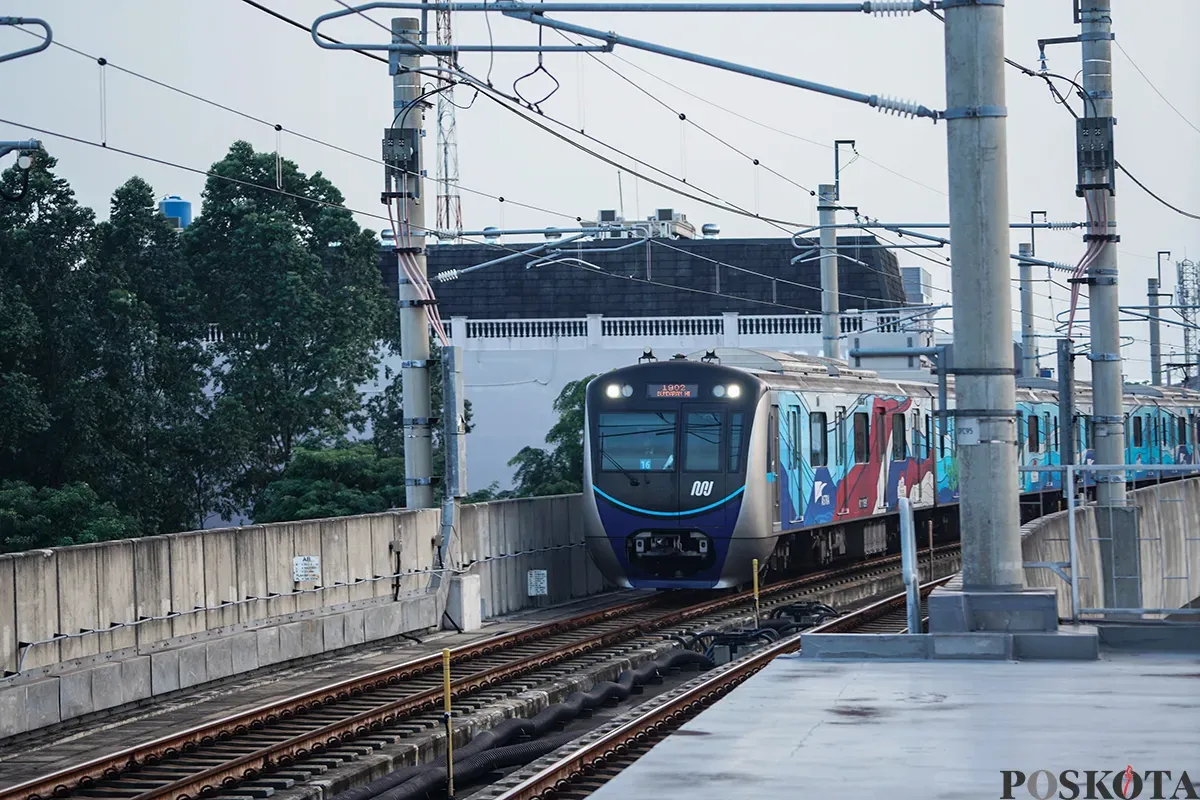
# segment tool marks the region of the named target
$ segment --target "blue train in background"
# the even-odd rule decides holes
[[[843,560],[895,553],[898,547],[898,498],[908,497],[922,522],[933,521],[941,538],[957,538],[958,478],[953,417],[938,418],[936,384],[891,380],[829,359],[756,350],[722,349],[617,369],[593,380],[586,389],[584,498],[586,542],[591,556],[607,579],[622,587],[718,589],[741,586],[750,580],[754,558],[770,569],[815,568]],[[1200,392],[1128,385],[1125,396],[1127,464],[1194,464]],[[1038,378],[1017,380],[1018,435],[1021,466],[1059,466],[1064,437],[1073,437],[1079,463],[1093,463],[1090,387],[1077,384],[1074,420],[1060,420],[1056,382]],[[1021,473],[1022,504],[1029,518],[1057,509],[1062,496],[1062,473],[1031,471]],[[1158,478],[1156,472],[1130,470],[1131,483]],[[953,384],[946,403],[953,408]]]

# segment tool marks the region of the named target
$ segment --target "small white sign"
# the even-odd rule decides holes
[[[293,578],[295,583],[313,582],[315,583],[320,581],[320,556],[298,556],[294,558],[293,567]]]
[[[546,570],[528,570],[527,577],[528,597],[548,595],[548,578]]]
[[[980,422],[979,418],[961,417],[957,418],[955,427],[958,445],[976,445],[980,444]]]

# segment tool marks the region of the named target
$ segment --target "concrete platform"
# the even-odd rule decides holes
[[[635,798],[717,800],[799,797],[850,798],[1004,798],[1006,770],[1022,772],[1026,782],[1037,770],[1048,770],[1058,785],[1047,795],[1048,774],[1037,776],[1032,796],[1027,783],[1017,786],[1007,797],[1118,797],[1111,787],[1130,764],[1143,781],[1151,770],[1169,771],[1157,793],[1152,775],[1138,797],[1196,797],[1200,789],[1200,758],[1196,747],[1200,702],[1200,654],[1105,652],[1094,662],[944,661],[938,660],[841,662],[781,657],[671,736],[591,796],[599,800]],[[1063,770],[1080,783],[1077,795],[1059,782]],[[1106,780],[1106,791],[1088,791],[1089,770],[1093,781]],[[1176,791],[1185,770],[1192,784]]]

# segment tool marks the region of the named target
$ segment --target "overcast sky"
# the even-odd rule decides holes
[[[729,144],[710,138],[585,54],[549,54],[544,65],[562,86],[542,108],[548,114],[737,206],[802,225],[815,221],[815,202],[805,189],[833,180],[832,140],[854,138],[861,156],[842,173],[842,200],[874,218],[897,221],[946,221],[945,125],[884,115],[864,106],[620,47],[600,60]],[[52,24],[57,42],[355,153],[378,157],[381,131],[392,116],[387,67],[354,53],[320,50],[308,35],[236,0],[8,0],[4,14],[43,17]],[[928,13],[899,19],[857,15],[577,15],[571,21],[869,94],[892,95],[944,109],[943,27]],[[779,228],[703,205],[625,174],[618,196],[617,170],[481,99],[457,115],[463,218],[467,228],[564,225],[623,204],[627,219],[671,206],[696,223],[717,222],[724,236],[781,236]],[[193,167],[207,169],[239,137],[268,152],[277,148],[274,129],[108,68],[102,105],[99,65],[57,46],[37,55],[0,64],[0,117]],[[1114,0],[1115,55],[1117,158],[1159,195],[1190,212],[1200,213],[1200,60],[1200,0]],[[1047,210],[1053,220],[1082,220],[1084,203],[1075,196],[1074,120],[1051,99],[1043,82],[1009,69],[1007,79],[1010,215],[1027,220],[1029,210]],[[1156,250],[1200,258],[1200,223],[1169,211],[1118,173],[1119,261],[1123,304],[1145,305],[1145,279],[1154,273]],[[159,194],[179,194],[199,207],[204,176],[37,133],[81,198],[104,218],[112,190],[135,173],[147,179]],[[353,209],[380,214],[381,167],[371,161],[284,133],[280,149],[306,172],[322,171],[339,186]],[[1036,69],[1038,38],[1075,35],[1070,0],[1008,0],[1005,43],[1008,56]],[[1074,264],[1084,251],[1078,232],[1038,234],[1038,256]],[[504,91],[537,64],[533,54],[495,55],[491,80]],[[263,4],[304,23],[340,7],[332,0],[260,0]],[[1148,379],[1147,325],[1130,323],[1124,332],[1138,340],[1125,350],[1129,380]],[[344,41],[381,43],[386,32],[357,16],[322,29]],[[1039,332],[1049,332],[1048,318],[1067,307],[1067,291],[1039,283],[1037,308]],[[534,43],[536,28],[492,14],[491,33],[497,43]],[[459,14],[454,21],[458,43],[486,43],[489,34],[482,15]],[[1074,77],[1082,65],[1078,45],[1059,45],[1048,51],[1050,70]],[[949,288],[950,268],[901,252],[900,263],[926,265],[936,286]],[[3,51],[29,46],[31,36],[0,27]],[[530,100],[545,94],[552,83],[543,74],[519,87]],[[489,56],[471,53],[460,61],[480,77],[489,71]],[[540,206],[555,215],[497,202],[468,190]],[[28,130],[0,123],[0,138],[27,138]],[[1178,328],[1166,328],[1167,348],[1183,341]],[[783,175],[786,180],[752,165],[746,155]],[[460,86],[455,99],[464,106],[472,96]],[[603,153],[648,175],[618,153]],[[359,216],[373,230],[385,225],[375,218]],[[1027,233],[1013,232],[1012,252]],[[1174,288],[1173,264],[1163,282]],[[385,24],[393,13],[373,12]],[[549,31],[545,42],[563,42]]]

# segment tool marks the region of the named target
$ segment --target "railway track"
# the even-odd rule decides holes
[[[567,754],[547,757],[556,760],[513,785],[477,793],[480,800],[578,800],[587,797],[635,762],[658,743],[762,669],[779,655],[800,651],[803,635],[817,633],[896,633],[906,631],[906,594],[902,592],[821,625],[758,649],[743,658],[711,671],[674,690],[644,704],[646,710],[606,731],[581,737],[582,741],[564,748]],[[923,613],[926,598],[933,589],[950,578],[941,578],[923,585],[921,591]]]
[[[223,794],[260,798],[400,740],[438,726],[443,695],[440,654],[432,654],[248,710],[55,772],[0,791],[0,800],[48,800],[52,798],[83,797],[110,800],[189,800]],[[451,650],[451,696],[457,700],[484,701],[523,690],[536,673],[553,669],[557,665],[652,634],[669,637],[684,632],[671,629],[694,621],[709,627],[745,617],[753,604],[749,591],[700,601],[696,591],[649,598],[480,640]],[[893,575],[900,557],[896,556],[772,584],[760,592],[762,611],[815,593]],[[953,559],[957,545],[935,549],[935,559]]]

